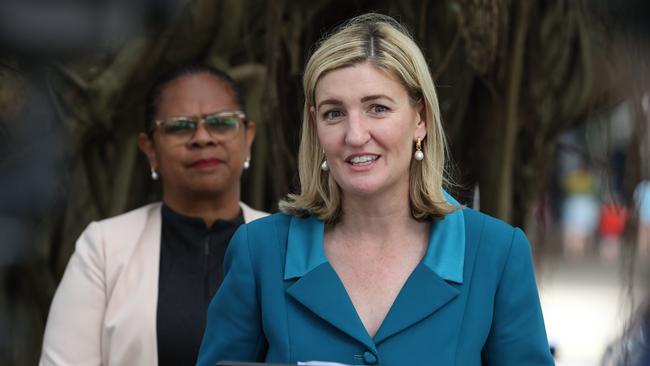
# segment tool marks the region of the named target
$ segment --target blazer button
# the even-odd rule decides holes
[[[377,358],[373,353],[366,351],[368,352],[364,352],[363,356],[363,360],[366,365],[376,365],[377,363]]]

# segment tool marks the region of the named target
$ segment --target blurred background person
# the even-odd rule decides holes
[[[592,247],[598,223],[599,204],[594,191],[594,186],[592,174],[588,169],[583,167],[572,171],[568,175],[565,182],[566,197],[563,204],[562,219],[563,245],[565,254],[569,257],[575,258],[584,256],[585,252]]]
[[[650,180],[644,180],[637,185],[634,194],[635,202],[637,207],[638,227],[638,253],[645,257],[650,256]]]
[[[619,257],[622,245],[622,237],[627,223],[628,211],[626,207],[616,202],[615,199],[609,198],[601,205],[598,227],[600,242],[600,254],[604,259],[613,260]]]
[[[251,146],[255,135],[255,123],[246,118],[242,94],[237,84],[225,73],[212,67],[198,64],[179,67],[157,80],[146,99],[147,132],[138,135],[138,145],[147,157],[152,179],[162,181],[162,202],[147,205],[122,215],[90,224],[80,237],[52,303],[44,336],[40,365],[73,365],[90,364],[113,365],[189,365],[195,362],[205,323],[207,305],[221,283],[223,256],[230,238],[239,225],[265,215],[240,202],[240,177],[250,165]]]
[[[601,361],[601,366],[646,366],[650,365],[650,302],[647,297],[625,323],[625,328],[621,336],[610,344],[605,351]],[[648,267],[642,269],[647,276],[648,273]],[[644,285],[649,285],[646,279]]]

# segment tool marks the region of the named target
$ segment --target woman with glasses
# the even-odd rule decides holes
[[[255,123],[246,118],[243,97],[236,83],[225,72],[203,65],[182,66],[159,79],[152,88],[147,98],[146,112],[147,132],[138,135],[138,145],[148,158],[152,179],[162,182],[162,202],[148,205],[122,215],[90,224],[80,237],[52,303],[44,337],[41,365],[189,365],[195,362],[204,328],[208,303],[221,283],[223,255],[231,236],[240,225],[265,215],[240,202],[240,179],[243,170],[249,168],[251,148],[255,133]]]
[[[367,14],[348,21],[320,43],[306,65],[303,80],[305,97],[299,158],[300,192],[289,196],[280,206],[282,212],[242,226],[234,235],[226,255],[224,282],[209,307],[207,324],[197,365],[211,366],[220,361],[260,361],[282,363],[322,361],[356,365],[459,365],[542,366],[553,365],[544,327],[528,241],[521,230],[460,205],[443,190],[446,145],[434,86],[425,59],[416,44],[400,24],[388,16]]]

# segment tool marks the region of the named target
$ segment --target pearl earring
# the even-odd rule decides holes
[[[244,161],[243,165],[243,169],[246,170],[250,168],[250,158],[248,158]]]
[[[422,151],[421,142],[421,138],[418,137],[416,141],[416,145],[415,148],[416,150],[414,154],[414,159],[418,161],[422,161],[424,158],[424,154]]]
[[[321,165],[321,170],[327,172],[329,170],[329,166],[327,160],[324,160]]]
[[[151,169],[151,177],[153,181],[158,180],[159,176],[155,169],[152,166]]]

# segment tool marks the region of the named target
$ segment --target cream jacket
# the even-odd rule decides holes
[[[161,230],[161,203],[154,203],[115,217],[89,224],[77,241],[75,251],[71,257],[51,305],[44,336],[40,365],[158,365],[156,322],[158,291]],[[267,215],[240,203],[245,223]]]

